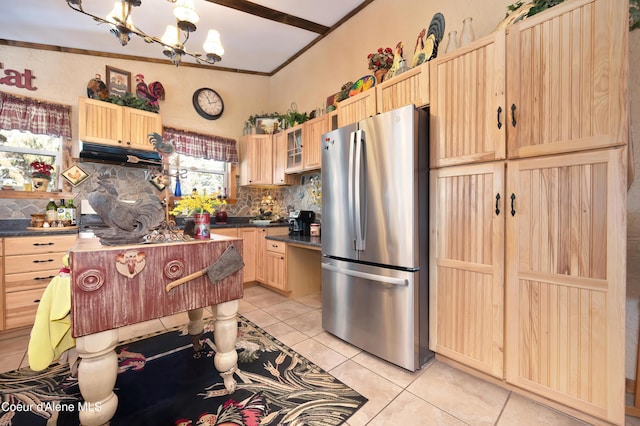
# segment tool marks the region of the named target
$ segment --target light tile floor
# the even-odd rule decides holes
[[[321,295],[317,294],[292,300],[259,286],[247,288],[239,309],[241,314],[287,345],[366,397],[370,400],[348,420],[347,426],[372,425],[518,425],[584,425],[584,422],[558,412],[490,383],[481,380],[438,361],[433,361],[412,373],[372,356],[324,331],[321,326]],[[0,341],[0,371],[8,371],[29,365],[26,353],[28,335]],[[188,318],[184,313],[119,329],[121,340],[185,323]],[[640,419],[627,417],[627,425],[640,425]]]

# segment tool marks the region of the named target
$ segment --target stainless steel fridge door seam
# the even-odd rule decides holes
[[[389,284],[399,286],[408,286],[408,280],[399,278],[387,277],[382,276],[359,271],[356,271],[334,266],[329,264],[322,264],[322,268],[347,275],[359,278],[370,280],[375,283]]]
[[[357,136],[356,132],[351,132],[349,140],[349,150],[348,173],[348,192],[349,196],[348,205],[349,216],[348,221],[352,231],[356,229],[357,226],[355,206],[353,201],[355,197],[355,167],[354,165],[356,153],[355,154],[357,143]],[[353,249],[358,251],[357,242],[357,236],[353,241]],[[352,236],[356,233],[352,232]]]

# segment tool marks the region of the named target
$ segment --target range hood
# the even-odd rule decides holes
[[[161,158],[158,152],[124,148],[115,146],[106,145],[91,143],[81,142],[79,157],[83,161],[104,163],[121,165],[122,166],[138,167],[161,166]]]

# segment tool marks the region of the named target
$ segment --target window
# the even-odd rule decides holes
[[[24,183],[29,183],[31,176],[31,168],[30,164],[34,161],[42,161],[54,166],[50,186],[57,182],[57,172],[61,169],[62,159],[62,137],[34,134],[29,132],[16,130],[0,130],[0,178],[3,185],[18,186],[21,190]],[[49,190],[58,189],[49,187]]]
[[[229,175],[228,171],[229,167],[228,163],[224,162],[193,157],[182,154],[176,154],[171,157],[171,170],[179,170],[180,174],[180,183],[182,194],[185,195],[191,193],[194,189],[201,193],[214,194],[224,196],[229,194],[229,185],[228,183]],[[175,183],[174,181],[172,189],[175,190]]]

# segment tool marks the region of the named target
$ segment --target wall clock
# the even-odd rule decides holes
[[[224,104],[222,98],[215,90],[208,88],[200,88],[194,92],[192,100],[193,101],[193,105],[197,113],[204,118],[210,120],[215,120],[221,117],[224,110]]]

